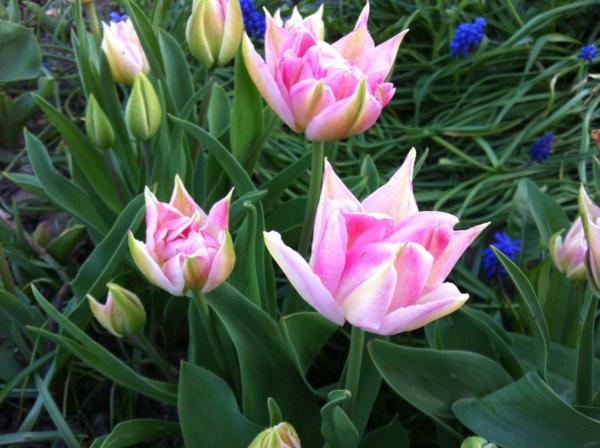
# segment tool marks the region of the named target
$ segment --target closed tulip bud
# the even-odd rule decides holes
[[[206,67],[221,66],[227,64],[235,55],[240,44],[244,28],[242,12],[238,0],[194,0],[191,14],[186,27],[186,38],[192,55]]]
[[[485,439],[481,437],[477,436],[472,436],[465,439],[462,443],[460,448],[497,448],[495,444],[489,442]]]
[[[588,272],[588,277],[596,292],[600,291],[600,208],[591,199],[587,194],[582,184],[579,191],[579,213],[581,218],[587,244],[588,248],[588,253],[586,257],[586,265]]]
[[[300,440],[294,428],[289,423],[283,422],[275,426],[267,429],[260,433],[251,443],[248,448],[301,448]]]
[[[110,22],[110,26],[103,22],[103,27],[104,33],[101,47],[106,55],[110,68],[113,79],[117,82],[127,85],[131,85],[134,81],[135,77],[140,73],[146,74],[150,71],[150,67],[139,39],[131,21],[127,20],[116,22]]]
[[[126,109],[126,122],[131,132],[135,138],[141,141],[146,141],[153,137],[157,132],[161,122],[162,117],[162,113],[159,99],[154,88],[151,83],[145,75],[141,73],[136,76],[131,94],[128,101]]]
[[[33,240],[40,246],[44,248],[49,244],[52,238],[52,234],[49,223],[45,221],[39,223],[35,229],[32,235]]]
[[[235,256],[232,239],[228,229],[228,222],[231,191],[226,197],[215,203],[207,214],[196,204],[185,188],[180,178],[176,177],[174,189],[169,203],[159,202],[152,192],[146,188],[145,194],[146,204],[146,243],[136,240],[129,231],[129,246],[132,257],[137,266],[150,282],[173,295],[182,296],[189,290],[199,290],[203,293],[208,293],[226,281],[234,268]]]
[[[103,149],[109,149],[113,144],[115,139],[115,135],[112,127],[106,115],[93,95],[88,98],[88,103],[86,109],[86,121],[85,126],[88,137],[98,146]]]
[[[139,333],[144,327],[146,319],[146,314],[143,305],[137,296],[130,291],[110,282],[107,286],[109,291],[105,305],[100,304],[90,295],[87,296],[90,306],[92,312],[98,321],[104,328],[117,337],[130,336]]]
[[[569,230],[564,240],[560,234],[560,232],[553,235],[549,244],[549,251],[552,259],[558,270],[567,276],[570,280],[583,280],[587,279],[587,270],[585,264],[586,253],[588,249],[581,218],[577,218]]]

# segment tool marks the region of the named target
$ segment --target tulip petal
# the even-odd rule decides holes
[[[387,239],[390,242],[407,242],[412,241],[421,243],[425,240],[432,228],[442,226],[452,228],[459,222],[457,217],[448,213],[433,211],[423,211],[415,214],[401,221]]]
[[[428,293],[435,290],[441,285],[462,255],[473,241],[489,224],[489,222],[465,230],[455,231],[451,240],[444,251],[435,261],[429,278],[424,291]]]
[[[383,213],[389,215],[397,222],[416,214],[418,209],[413,192],[412,181],[416,150],[412,148],[401,166],[387,183],[368,196],[362,203],[365,210],[371,212]]]
[[[279,16],[279,9],[273,18],[267,10],[263,8],[266,20],[265,43],[265,58],[266,64],[270,70],[274,71],[276,68],[276,63],[278,56],[284,51],[284,46],[289,39],[289,35],[288,31],[284,29]]]
[[[367,92],[367,78],[361,78],[353,95],[347,98],[338,101],[326,108],[313,118],[306,130],[306,138],[313,141],[331,141],[343,139],[355,134],[363,131],[374,124],[381,111],[381,107],[378,101]]]
[[[367,26],[362,26],[344,36],[331,45],[341,54],[341,56],[352,63],[363,70],[366,66],[375,48],[374,42],[368,31]]]
[[[591,199],[588,195],[583,185],[581,185],[579,191],[579,211],[582,218],[586,217],[592,222],[596,222],[600,217],[600,209]]]
[[[403,246],[385,243],[377,243],[359,247],[346,256],[346,266],[336,295],[341,302],[346,318],[351,324],[369,331],[375,332],[380,326],[390,305],[397,282],[397,276],[395,265],[397,255]]]
[[[468,294],[462,294],[452,283],[443,283],[434,291],[421,298],[417,304],[402,308],[399,308],[386,316],[381,327],[375,333],[382,335],[392,335],[417,329],[435,320],[445,316],[453,312],[462,306],[468,299]]]
[[[242,47],[244,61],[249,75],[265,100],[275,112],[294,132],[299,132],[295,127],[293,115],[288,105],[285,101],[274,78],[270,72],[264,61],[256,51],[251,41],[246,34],[244,34]]]
[[[225,17],[223,32],[223,36],[220,49],[218,56],[218,61],[219,65],[224,65],[234,57],[238,49],[244,30],[243,17],[239,1],[229,1]]]
[[[389,216],[375,213],[366,213],[362,212],[350,213],[343,213],[346,220],[346,226],[348,237],[348,250],[360,245],[384,241],[385,235],[387,235],[392,228],[394,224],[393,220]]]
[[[323,81],[317,81],[314,79],[307,79],[294,84],[290,91],[290,102],[296,125],[299,129],[305,129],[311,120],[321,111],[335,102],[335,96],[329,87],[324,85]]]
[[[367,1],[361,12],[357,21],[355,25],[355,30],[361,27],[367,27],[370,10],[370,5],[368,1]]]
[[[390,72],[394,64],[400,44],[408,31],[410,31],[407,29],[379,45],[375,47],[371,54],[368,54],[367,65],[359,67],[367,73],[370,82],[380,83],[386,79]]]
[[[162,271],[160,267],[148,252],[145,244],[135,239],[132,232],[130,230],[128,236],[128,241],[130,252],[135,263],[138,268],[147,279],[153,284],[165,290],[173,295],[181,296],[183,292],[182,288],[175,287]]]
[[[309,264],[314,273],[320,278],[324,286],[330,291],[335,291],[337,287],[344,268],[348,238],[344,217],[338,210],[332,208],[324,224],[323,230],[320,233],[313,236],[314,248],[311,253],[311,258]]]
[[[413,243],[407,243],[399,254],[396,261],[397,281],[396,288],[388,312],[389,313],[399,308],[414,305],[421,294],[429,277],[434,260],[433,256],[421,245]]]
[[[204,28],[203,17],[204,13],[203,10],[204,6],[202,5],[198,7],[193,7],[192,12],[186,24],[186,40],[188,44],[190,52],[194,57],[207,67],[212,67],[215,62],[214,57],[206,36],[206,31]]]
[[[356,211],[360,209],[360,204],[355,197],[336,174],[327,159],[324,160],[324,171],[320,197],[315,216],[313,229],[312,252],[315,252],[325,225],[325,221],[329,215],[330,211],[330,202],[335,201],[339,202],[340,206],[345,206],[348,211]]]
[[[202,290],[203,293],[208,293],[226,281],[232,273],[235,263],[236,257],[233,242],[230,233],[226,232],[225,236],[217,252],[214,256],[210,269],[207,280]]]
[[[113,305],[108,298],[106,304],[102,305],[97,301],[90,295],[88,293],[87,297],[89,305],[93,315],[100,324],[104,328],[112,334],[117,337],[122,337],[123,335],[116,332],[109,317],[110,313],[110,309]]]
[[[310,268],[307,262],[296,252],[284,244],[279,233],[273,231],[264,233],[265,244],[271,255],[302,298],[312,306],[326,318],[339,325],[344,324],[344,315],[340,306],[335,300],[331,294],[325,287],[319,278]]]
[[[228,230],[229,216],[229,212],[231,199],[233,192],[232,188],[227,195],[222,199],[214,204],[210,210],[208,216],[208,222],[218,227],[218,229],[224,230]]]
[[[201,212],[201,216],[207,217],[191,196],[186,189],[179,175],[176,175],[175,180],[175,184],[169,203],[170,206],[178,210],[183,216],[190,216],[197,212]]]

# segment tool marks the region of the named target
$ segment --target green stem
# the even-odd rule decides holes
[[[170,382],[175,383],[177,380],[172,368],[169,364],[163,357],[155,348],[154,346],[142,332],[132,337],[133,342],[140,347],[143,351],[147,353],[153,362],[165,376]]]
[[[219,368],[224,376],[227,374],[227,368],[223,348],[219,337],[207,303],[204,294],[198,289],[193,290],[194,302],[198,311],[204,328],[207,334],[211,347]]]
[[[344,404],[344,409],[350,418],[355,406],[359,388],[360,376],[364,347],[365,332],[360,327],[353,326],[351,332],[350,351],[348,357],[348,364],[346,374],[345,389],[350,390],[351,396]]]
[[[306,208],[300,238],[298,249],[302,255],[307,255],[310,243],[314,221],[322,180],[324,161],[324,142],[314,142],[313,147],[311,169],[311,177],[310,181]]]
[[[117,173],[109,151],[111,151],[107,149],[103,151],[107,167],[112,180],[123,207],[127,204],[127,200],[124,193],[123,186],[122,182]]]
[[[577,345],[577,354],[575,380],[574,404],[582,406],[591,406],[593,397],[593,385],[592,381],[593,377],[594,343],[594,320],[598,302],[598,298],[595,294],[588,290],[585,295],[585,300],[580,314],[580,318],[578,323],[579,331]]]
[[[3,249],[0,244],[0,277],[5,289],[10,293],[14,295],[16,292],[16,286],[7,260]]]
[[[97,17],[96,4],[94,0],[85,4],[86,11],[89,23],[93,34],[98,43],[100,43],[102,39],[98,16]]]
[[[441,137],[436,135],[432,135],[431,139],[443,146],[451,152],[459,157],[468,163],[474,166],[487,172],[493,173],[497,172],[494,169],[480,162],[462,151]]]

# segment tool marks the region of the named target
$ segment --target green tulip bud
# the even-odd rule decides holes
[[[109,149],[113,144],[115,139],[115,135],[112,127],[106,115],[93,95],[90,95],[86,109],[86,119],[85,126],[88,137],[98,146],[103,149]]]
[[[111,282],[107,286],[109,291],[105,305],[100,304],[90,295],[87,296],[91,310],[98,321],[104,328],[117,337],[129,336],[137,334],[143,329],[146,319],[146,314],[143,305],[137,296],[130,291]]]
[[[251,443],[248,448],[301,448],[300,440],[294,428],[289,423],[283,422],[275,426],[262,431]]]
[[[38,224],[35,229],[32,235],[32,239],[41,247],[46,248],[50,242],[52,238],[52,234],[50,226],[48,222],[44,221]]]
[[[485,439],[481,437],[477,436],[470,436],[463,441],[460,448],[498,448],[495,444],[489,442]]]
[[[156,134],[161,123],[162,113],[159,99],[155,90],[151,83],[143,73],[139,73],[134,80],[133,88],[126,107],[126,121],[129,128],[134,137],[140,141],[144,141],[148,140]]]

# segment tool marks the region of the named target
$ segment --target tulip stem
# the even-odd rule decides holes
[[[346,373],[345,387],[351,394],[350,398],[345,401],[344,408],[349,417],[352,417],[352,413],[354,409],[357,397],[359,387],[360,377],[364,347],[365,331],[358,327],[352,326],[351,335],[350,349],[348,357],[348,363]]]
[[[85,4],[86,11],[89,23],[93,34],[98,43],[100,43],[102,39],[100,28],[99,21],[97,14],[95,1],[92,1]]]
[[[222,374],[226,375],[227,371],[224,353],[224,351],[213,320],[204,294],[198,289],[193,290],[194,301],[198,310],[205,331],[206,331],[211,347],[219,368]]]
[[[132,337],[133,342],[149,355],[152,361],[159,369],[165,376],[170,382],[175,383],[177,380],[171,367],[169,364],[155,348],[154,346],[142,332]]]
[[[598,302],[598,297],[588,288],[584,296],[585,297],[583,305],[580,311],[580,315],[578,325],[579,329],[577,343],[577,352],[574,395],[574,404],[582,406],[591,406],[593,397],[593,386],[592,382],[593,374],[594,344],[594,323]]]
[[[311,167],[311,175],[303,225],[302,227],[298,249],[302,255],[307,255],[310,243],[317,205],[322,182],[323,169],[324,163],[324,142],[314,142],[313,147]]]

